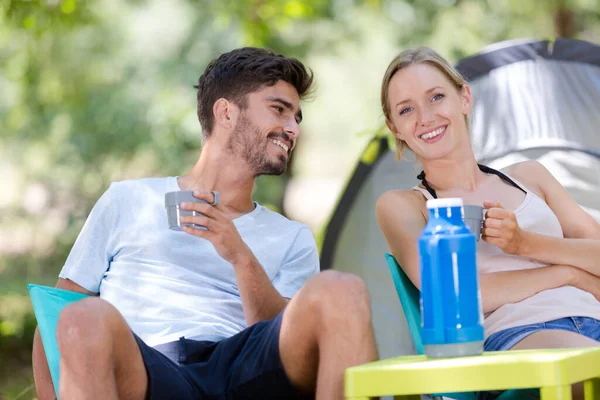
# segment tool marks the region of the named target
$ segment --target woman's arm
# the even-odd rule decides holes
[[[484,313],[492,312],[505,304],[516,303],[545,290],[571,285],[591,294],[600,302],[600,278],[588,272],[569,265],[552,265],[530,269],[501,272],[479,275],[482,297],[482,307]]]
[[[573,274],[572,267],[561,265],[552,265],[530,269],[498,272],[479,275],[479,280],[482,299],[482,308],[484,314],[494,311],[506,304],[517,303],[536,294],[545,290],[556,288],[569,284],[573,279]]]
[[[392,191],[381,196],[377,203],[376,212],[378,223],[385,237],[391,252],[416,287],[420,289],[420,272],[418,250],[418,240],[426,223],[418,201],[411,193]],[[518,302],[544,290],[555,288],[570,284],[575,281],[575,268],[563,265],[554,265],[534,269],[482,274],[479,277],[482,299],[482,307],[484,313],[492,312],[504,304]],[[596,290],[600,298],[600,287]]]
[[[530,161],[514,165],[511,169],[511,173],[521,180],[526,180],[535,177],[536,182],[543,197],[558,219],[563,231],[564,239],[532,232],[524,231],[519,229],[513,214],[506,210],[489,210],[487,215],[497,215],[499,221],[493,226],[485,222],[491,228],[498,228],[491,234],[496,237],[486,241],[497,245],[507,253],[514,254],[549,264],[561,264],[574,266],[595,275],[600,276],[600,243],[600,224],[576,203],[566,190],[543,165],[536,161]],[[496,203],[497,208],[501,207]]]
[[[386,240],[388,247],[406,274],[415,286],[420,289],[420,273],[418,247],[418,240],[426,224],[426,220],[421,211],[421,204],[419,204],[418,198],[412,193],[404,191],[390,191],[383,194],[378,200],[376,207],[376,216],[378,224]]]

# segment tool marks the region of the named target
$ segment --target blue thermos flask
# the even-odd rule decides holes
[[[427,200],[429,219],[419,241],[419,252],[421,279],[421,293],[422,337],[425,353],[428,357],[451,357],[481,354],[483,350],[484,328],[476,261],[476,239],[463,220],[463,201],[458,197]]]

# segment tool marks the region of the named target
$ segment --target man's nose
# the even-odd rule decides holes
[[[300,131],[299,123],[294,119],[290,119],[287,123],[285,127],[285,132],[290,135],[293,139],[295,139],[299,137],[301,132]]]

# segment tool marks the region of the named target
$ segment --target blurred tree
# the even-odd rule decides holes
[[[2,181],[0,205],[0,348],[2,361],[0,369],[0,388],[5,388],[6,374],[22,363],[31,343],[31,312],[24,283],[33,281],[52,285],[91,207],[111,181],[145,176],[182,174],[196,161],[201,147],[201,134],[195,111],[195,93],[193,88],[205,65],[218,54],[241,45],[264,46],[302,59],[311,45],[310,22],[327,17],[328,1],[198,1],[174,0],[169,2],[136,0],[90,1],[64,0],[0,0],[0,174]],[[254,196],[257,201],[281,210],[284,187],[289,177],[266,177],[258,181]],[[26,352],[13,350],[18,342]]]

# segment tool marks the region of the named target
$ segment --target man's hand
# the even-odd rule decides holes
[[[205,226],[208,230],[185,226],[181,228],[187,233],[210,241],[220,256],[233,265],[246,322],[250,326],[257,322],[272,319],[284,308],[287,303],[288,299],[283,298],[271,282],[263,268],[250,249],[242,239],[232,220],[224,212],[221,205],[214,206],[205,203],[187,202],[180,205],[182,210],[192,210],[204,215],[179,217],[181,223]],[[208,193],[194,193],[195,197],[211,203],[214,201],[213,194]]]
[[[483,205],[488,209],[483,225],[482,236],[482,240],[497,246],[503,251],[508,254],[519,255],[523,249],[525,238],[525,233],[519,226],[516,217],[514,213],[505,209],[498,203],[485,201]]]
[[[183,224],[192,224],[204,226],[209,230],[200,229],[189,226],[182,226],[183,231],[187,233],[210,241],[213,245],[220,256],[232,265],[254,257],[252,252],[242,239],[232,220],[224,214],[219,205],[214,206],[209,204],[196,202],[181,203],[180,208],[184,210],[195,211],[204,215],[190,216],[181,216],[179,221]],[[213,194],[209,192],[194,192],[194,197],[212,203],[213,201]]]

